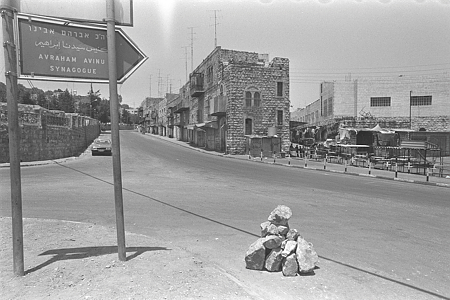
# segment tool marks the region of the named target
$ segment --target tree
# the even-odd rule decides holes
[[[40,106],[44,108],[47,107],[47,102],[48,102],[46,98],[44,93],[39,93],[37,99],[37,104]]]
[[[132,123],[130,121],[130,113],[126,110],[128,109],[122,108],[121,121],[123,123],[128,124]]]
[[[24,104],[33,105],[35,104],[31,96],[31,94],[29,90],[25,90],[22,96],[22,100],[21,103]]]
[[[0,102],[7,102],[6,93],[6,84],[5,84],[2,82],[0,82]]]
[[[64,92],[65,93],[60,94],[59,99],[60,105],[60,109],[67,113],[72,113],[76,110],[75,109],[73,101],[73,98],[67,88]]]
[[[110,122],[110,101],[106,99],[102,99],[104,100],[101,100],[97,107],[97,117],[96,117],[99,121],[103,123],[107,123]]]
[[[58,95],[53,94],[50,98],[49,101],[48,106],[47,108],[51,110],[61,110],[59,99],[57,96]]]
[[[97,90],[95,93],[93,90],[92,83],[90,91],[87,93],[89,97],[90,101],[90,111],[89,116],[92,118],[97,118],[98,115],[98,111],[97,107],[100,103],[102,101],[100,97],[100,90]]]
[[[27,88],[21,84],[18,84],[18,103],[23,103],[23,98],[27,90]]]

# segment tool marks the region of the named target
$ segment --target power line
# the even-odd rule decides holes
[[[348,73],[365,74],[391,74],[406,73],[423,72],[446,71],[450,70],[450,67],[447,68],[439,69],[411,70],[406,70],[386,71],[380,71],[360,72],[315,72],[309,73],[298,71],[294,71],[290,70],[290,73],[296,74],[313,75],[347,75]]]
[[[380,69],[407,68],[426,67],[431,66],[435,66],[450,65],[450,62],[446,63],[442,63],[432,64],[421,65],[403,66],[396,66],[376,67],[369,67],[349,68],[339,68],[333,70],[347,70],[366,69]],[[314,71],[327,70],[331,70],[329,69],[322,68],[318,68],[316,69],[302,69],[300,70],[309,71]]]

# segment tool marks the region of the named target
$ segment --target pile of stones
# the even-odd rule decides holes
[[[277,272],[282,271],[284,276],[294,276],[304,274],[312,273],[318,262],[318,255],[314,249],[312,244],[308,242],[300,235],[296,229],[290,229],[288,222],[292,215],[292,210],[288,207],[283,205],[279,205],[269,214],[268,221],[261,223],[261,237],[252,244],[250,246],[245,256],[246,268],[256,270],[266,270],[272,272]]]

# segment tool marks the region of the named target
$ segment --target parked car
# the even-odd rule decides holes
[[[108,155],[112,155],[112,149],[111,140],[107,139],[96,139],[93,144],[91,149],[92,155],[93,156],[101,154]]]

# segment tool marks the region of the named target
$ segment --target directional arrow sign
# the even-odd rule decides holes
[[[44,19],[19,13],[18,17],[19,59],[19,79],[26,79],[87,82],[108,83],[108,59],[106,33],[106,28],[81,24],[68,23],[64,21],[55,19]],[[129,38],[121,29],[116,29],[116,43],[117,79],[118,83],[122,83],[148,58]]]

